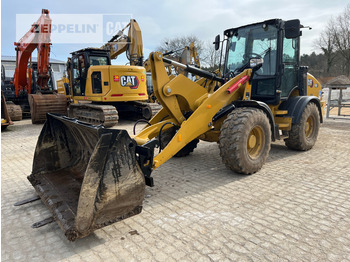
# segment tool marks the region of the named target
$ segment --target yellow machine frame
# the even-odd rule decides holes
[[[162,53],[156,52],[150,54],[150,62],[154,91],[163,108],[160,112],[151,119],[150,126],[143,129],[139,134],[134,137],[135,141],[140,145],[144,145],[159,134],[160,130],[167,130],[173,126],[166,123],[172,123],[180,127],[178,131],[163,151],[154,157],[153,164],[153,169],[155,169],[171,158],[181,149],[194,139],[199,138],[203,140],[214,142],[218,142],[221,126],[223,121],[217,121],[214,125],[212,119],[220,109],[241,98],[250,101],[251,87],[248,80],[243,83],[238,82],[246,76],[250,77],[252,70],[247,69],[221,86],[217,91],[210,93],[202,86],[180,74],[175,78],[170,78],[165,70]],[[287,116],[289,110],[278,110],[279,105],[268,106],[275,122],[278,126],[279,130],[283,130],[287,131],[291,129],[292,121],[292,117]],[[311,75],[307,73],[307,79],[308,85],[307,92],[309,96],[318,94],[321,101],[322,110],[319,111],[322,116],[325,103],[322,100],[322,88],[320,83]],[[185,118],[182,111],[191,111],[194,113],[187,119]],[[235,88],[230,94],[227,90],[231,88]],[[291,96],[298,96],[297,91]]]

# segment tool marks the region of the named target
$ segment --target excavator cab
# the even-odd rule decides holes
[[[88,77],[87,73],[90,66],[94,66],[103,65],[101,66],[111,65],[111,61],[109,51],[100,49],[88,48],[79,50],[72,53],[72,61],[71,74],[72,78],[71,80],[72,92],[74,96],[84,96],[85,92],[87,77]],[[97,84],[96,83],[95,78],[102,77],[97,75],[99,74],[92,75],[93,82],[91,83],[95,84],[93,87],[95,90],[96,88],[102,91],[102,86]],[[98,91],[95,93],[99,93]]]

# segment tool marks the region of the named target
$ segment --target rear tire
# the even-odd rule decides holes
[[[300,151],[304,151],[308,150],[312,148],[316,142],[319,131],[320,123],[320,117],[318,109],[315,103],[309,103],[305,108],[301,118],[300,122],[296,124],[292,124],[291,130],[289,132],[289,137],[284,140],[287,147],[291,149]]]
[[[219,139],[219,147],[222,160],[226,167],[238,173],[244,174],[248,175],[257,172],[265,163],[269,153],[271,144],[271,129],[269,121],[265,113],[259,109],[251,108],[238,108],[229,114],[227,118],[224,122],[221,128],[221,133]]]

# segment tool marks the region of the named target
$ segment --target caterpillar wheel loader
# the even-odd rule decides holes
[[[143,63],[143,50],[141,30],[136,20],[131,19],[129,24],[100,48],[87,48],[76,51],[72,53],[72,57],[68,58],[67,67],[68,79],[64,78],[57,81],[58,91],[63,94],[69,94],[73,101],[69,107],[69,116],[92,124],[100,124],[106,127],[111,127],[117,124],[120,114],[133,114],[148,120],[152,117],[152,109],[146,102],[148,99],[145,68],[142,67]],[[125,52],[131,65],[112,65],[110,60]],[[128,36],[122,32],[129,27]]]
[[[271,142],[283,138],[287,147],[296,150],[309,150],[315,144],[322,119],[324,103],[320,83],[299,64],[299,53],[301,26],[299,20],[284,21],[279,19],[273,19],[224,31],[225,57],[222,77],[195,67],[171,61],[158,52],[151,53],[149,58],[155,95],[163,107],[137,135],[131,137],[125,130],[114,130],[86,124],[70,118],[48,113],[48,119],[40,134],[35,152],[32,173],[28,178],[39,196],[34,199],[41,199],[52,213],[52,217],[34,225],[37,227],[53,221],[57,222],[69,240],[74,240],[88,235],[97,229],[137,214],[141,212],[145,186],[154,186],[151,172],[174,156],[186,156],[195,149],[199,140],[218,142],[223,163],[237,173],[252,174],[261,169],[269,154]],[[181,74],[175,77],[169,77],[163,63],[170,63],[204,79],[203,81],[193,81]],[[214,43],[218,49],[221,42],[219,35]],[[17,204],[29,203],[32,199]],[[208,87],[214,84],[214,90]]]

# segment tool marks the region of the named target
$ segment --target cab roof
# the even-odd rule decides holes
[[[229,37],[233,35],[235,31],[236,32],[239,29],[252,26],[261,24],[274,25],[279,25],[279,24],[284,21],[280,19],[275,19],[265,20],[265,21],[254,23],[238,27],[225,30],[224,33],[225,36]]]

